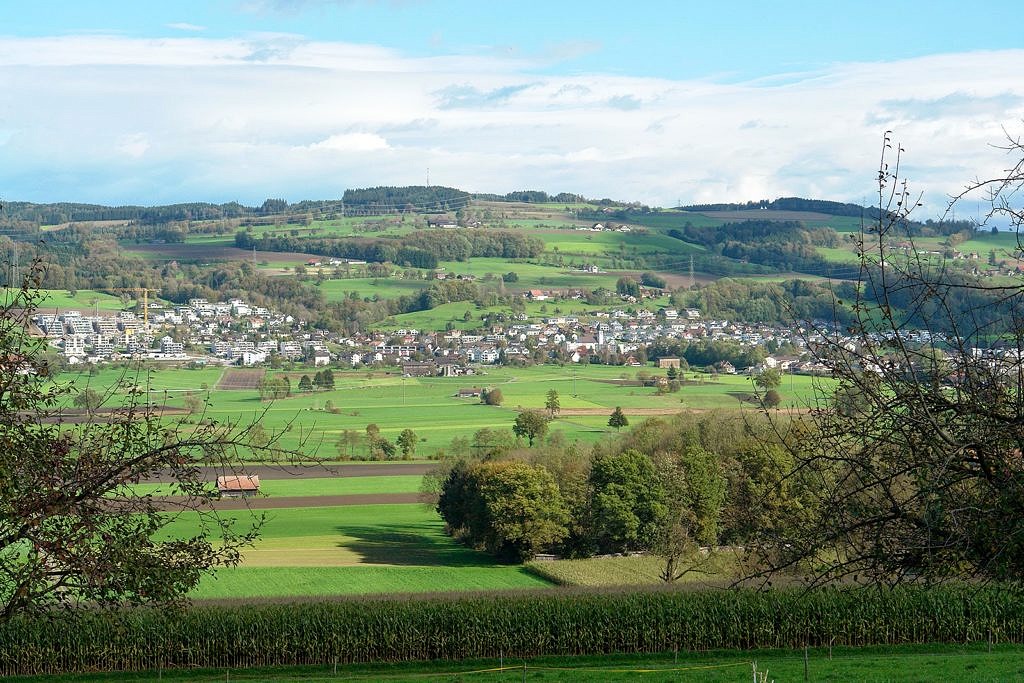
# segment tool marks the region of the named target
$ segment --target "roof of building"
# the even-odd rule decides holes
[[[217,487],[220,492],[251,492],[258,491],[260,487],[259,475],[227,475],[227,476],[217,476]]]

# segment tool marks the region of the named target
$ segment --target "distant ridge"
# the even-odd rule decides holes
[[[836,216],[869,217],[877,216],[877,209],[873,207],[864,207],[857,204],[815,199],[808,199],[796,197],[789,197],[772,200],[749,201],[744,203],[722,203],[689,205],[678,207],[682,210],[697,212],[710,212],[765,209],[764,210],[813,212]]]

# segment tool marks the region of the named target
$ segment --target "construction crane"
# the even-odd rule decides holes
[[[148,313],[149,309],[148,302],[148,298],[150,293],[156,294],[161,290],[142,287],[134,288],[99,288],[99,291],[114,292],[130,292],[136,295],[136,301],[138,301],[137,293],[142,292],[142,297],[144,327],[148,329]]]

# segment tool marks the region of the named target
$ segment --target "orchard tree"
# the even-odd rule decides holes
[[[754,379],[756,386],[764,390],[778,389],[781,385],[782,381],[782,376],[780,371],[774,368],[766,368],[756,375]]]
[[[829,365],[838,385],[834,400],[821,402],[796,426],[780,417],[779,430],[795,464],[782,480],[801,476],[817,482],[806,518],[783,533],[771,526],[747,546],[766,567],[764,574],[797,569],[814,584],[846,579],[875,583],[1000,580],[1020,585],[1024,578],[1024,356],[1024,283],[981,278],[950,268],[914,246],[917,227],[912,217],[920,202],[901,175],[904,151],[886,135],[878,175],[877,207],[857,238],[859,280],[835,306],[850,309],[854,320],[826,331],[810,325],[807,333],[821,342],[813,347],[816,359]],[[986,218],[1007,221],[1016,232],[1024,225],[1024,210],[1015,205],[1024,189],[1024,143],[1012,137],[1005,148],[1013,162],[1007,171],[968,186],[955,200],[985,198],[989,207]],[[942,340],[943,354],[909,337],[910,329],[922,332],[913,337]],[[893,243],[906,243],[907,249],[891,249]]]
[[[72,403],[76,407],[85,409],[91,411],[98,409],[104,402],[104,396],[93,389],[88,387],[75,396]]]

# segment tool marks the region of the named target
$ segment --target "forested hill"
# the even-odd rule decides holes
[[[869,222],[877,220],[879,213],[878,208],[869,206],[825,200],[794,197],[788,197],[772,200],[749,201],[744,203],[718,203],[689,205],[678,208],[683,211],[707,214],[742,211],[779,211],[813,213],[845,217],[863,218]],[[945,220],[938,222],[931,219],[922,222],[910,220],[909,227],[913,230],[927,227],[933,234],[949,235],[966,230],[973,230],[974,224],[968,220]]]
[[[14,201],[4,203],[3,219],[31,223],[38,225],[56,225],[71,222],[127,221],[146,223],[162,223],[186,220],[213,220],[254,215],[259,213],[261,209],[246,207],[234,201],[219,205],[200,202],[148,207],[131,205],[115,207],[80,203],[61,203],[41,204]]]
[[[826,200],[810,199],[795,197],[788,197],[771,200],[750,201],[743,203],[722,203],[690,205],[678,207],[682,210],[704,213],[711,212],[750,210],[766,210],[812,212],[837,216],[868,217],[872,211],[877,215],[877,209],[850,203],[844,203]]]
[[[454,188],[439,186],[380,186],[371,188],[349,189],[344,192],[343,199],[346,213],[375,214],[403,212],[432,213],[443,213],[464,208],[471,200],[471,195],[467,192]]]

